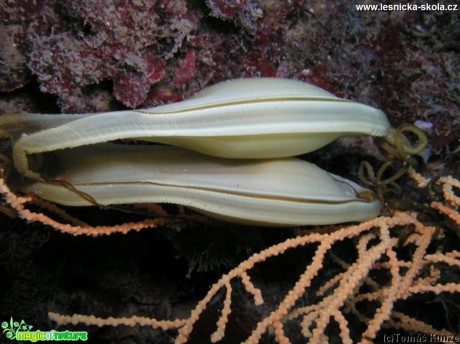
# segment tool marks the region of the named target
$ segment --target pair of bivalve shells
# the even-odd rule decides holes
[[[386,136],[391,128],[383,112],[372,107],[337,97],[313,85],[293,80],[273,78],[227,80],[205,89],[188,100],[143,110],[120,111],[95,114],[61,115],[23,114],[0,116],[0,125],[14,137],[13,160],[17,171],[29,181],[21,186],[21,191],[34,193],[40,197],[59,204],[70,206],[83,206],[92,204],[82,194],[89,195],[97,204],[104,205],[151,202],[180,204],[217,218],[249,224],[284,226],[330,224],[368,219],[379,214],[381,205],[372,192],[347,179],[325,172],[315,165],[293,157],[319,148],[344,135]],[[118,139],[131,139],[165,144],[167,145],[107,143]],[[55,180],[66,181],[61,184]]]

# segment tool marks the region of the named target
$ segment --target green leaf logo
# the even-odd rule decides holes
[[[24,320],[19,321],[21,322],[14,321],[12,317],[11,316],[9,323],[5,321],[6,322],[2,322],[1,327],[2,325],[3,332],[8,339],[16,339],[16,335],[18,331],[29,331],[34,326],[28,325],[26,324]]]

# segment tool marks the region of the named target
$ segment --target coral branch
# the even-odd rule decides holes
[[[83,323],[87,325],[106,326],[118,326],[122,325],[131,326],[150,326],[155,329],[160,329],[164,330],[175,329],[183,326],[185,320],[177,319],[172,321],[166,320],[158,320],[145,317],[135,316],[127,318],[127,317],[116,318],[112,317],[106,318],[99,318],[92,315],[88,315],[74,314],[70,316],[62,315],[52,312],[48,313],[49,318],[58,323],[70,323],[74,324]]]
[[[220,341],[225,335],[225,331],[228,320],[228,318],[231,312],[231,300],[232,288],[230,284],[228,284],[224,287],[226,287],[226,293],[221,314],[217,322],[217,329],[211,336],[211,341],[214,343]]]

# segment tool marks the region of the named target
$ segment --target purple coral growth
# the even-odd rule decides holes
[[[12,91],[25,85],[29,82],[30,78],[26,63],[26,58],[22,44],[24,41],[24,28],[20,25],[11,24],[13,25],[0,26],[0,40],[2,43],[2,49],[0,49],[0,91],[5,92]]]
[[[27,21],[32,19],[38,16],[46,2],[46,0],[9,0],[3,1],[0,5],[0,20],[4,23],[19,23]]]
[[[143,103],[146,99],[151,86],[162,79],[165,74],[165,65],[164,61],[151,55],[147,55],[142,61],[144,68],[140,71],[136,72],[128,71],[119,72],[114,78],[113,92],[116,99],[125,105],[133,108]]]
[[[49,21],[47,27],[33,27],[39,37],[34,43],[30,56],[29,67],[38,78],[42,91],[58,95],[62,109],[66,111],[90,111],[85,104],[86,87],[97,84],[105,80],[113,80],[113,94],[117,100],[127,107],[137,107],[145,101],[151,87],[165,77],[166,71],[167,50],[175,51],[191,28],[191,22],[186,18],[187,11],[184,1],[167,2],[161,1],[146,1],[141,3],[130,1],[112,1],[105,2],[92,2],[70,1],[63,5],[49,3],[49,12],[59,20]],[[71,24],[62,22],[66,16],[75,19]],[[53,36],[43,33],[54,29]]]
[[[256,1],[250,0],[206,0],[206,2],[211,11],[211,15],[222,19],[235,21],[245,29],[254,34],[256,30],[256,20],[263,15],[261,8],[258,5]]]

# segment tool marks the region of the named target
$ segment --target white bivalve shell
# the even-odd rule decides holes
[[[0,118],[0,124],[10,121],[16,123],[16,133],[25,134],[14,146],[14,159],[16,167],[21,173],[35,179],[40,177],[28,167],[28,155],[122,139],[135,139],[175,145],[212,156],[243,159],[260,159],[290,157],[313,151],[344,135],[361,135],[384,136],[388,134],[389,124],[383,112],[370,106],[339,98],[317,87],[304,82],[274,78],[232,80],[220,83],[205,89],[188,100],[147,109],[76,115],[50,115],[26,114]]]
[[[376,216],[380,209],[380,202],[373,197],[371,192],[350,181],[324,171],[313,164],[294,158],[259,160],[221,159],[167,146],[133,146],[110,144],[99,144],[94,146],[54,152],[45,158],[53,162],[56,167],[52,177],[53,182],[33,181],[23,186],[21,191],[34,193],[40,197],[66,206],[78,206],[93,205],[78,193],[67,188],[55,180],[63,180],[74,188],[92,197],[98,204],[107,205],[151,202],[156,203],[172,203],[186,206],[213,217],[234,222],[270,226],[319,225],[364,220]]]

